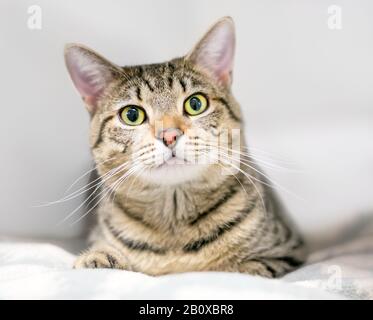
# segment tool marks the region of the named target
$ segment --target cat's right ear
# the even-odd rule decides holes
[[[115,78],[119,73],[119,68],[93,51],[79,44],[67,44],[64,52],[66,65],[73,82],[83,99],[89,112],[92,114],[97,110],[97,103],[101,95],[105,89]]]

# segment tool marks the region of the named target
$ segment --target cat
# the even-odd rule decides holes
[[[266,277],[278,277],[300,266],[306,259],[306,246],[296,228],[284,215],[284,210],[273,190],[251,157],[245,143],[241,110],[231,91],[233,62],[235,49],[235,28],[232,18],[226,17],[217,21],[186,56],[157,64],[123,67],[115,65],[93,51],[79,44],[68,44],[65,49],[65,62],[73,83],[79,92],[91,117],[90,145],[100,179],[97,184],[102,187],[98,196],[97,224],[92,234],[92,246],[78,257],[74,268],[114,268],[156,275],[194,271],[220,271],[245,273]],[[225,147],[210,141],[218,141],[228,131]],[[216,161],[194,161],[202,154]],[[232,144],[239,139],[238,148],[234,149]],[[233,161],[234,155],[239,155],[238,163]],[[239,132],[235,139],[232,132]]]

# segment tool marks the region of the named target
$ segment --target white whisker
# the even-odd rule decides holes
[[[39,207],[42,207],[61,203],[72,200],[72,199],[76,198],[90,190],[94,188],[96,188],[94,192],[105,182],[110,179],[117,174],[126,169],[126,165],[128,165],[128,161],[115,168],[109,171],[103,175],[99,177],[85,186],[81,188],[69,195],[59,200],[47,203],[48,204],[39,205]],[[98,182],[95,184],[93,183]],[[88,188],[86,187],[91,186]]]
[[[115,175],[111,175],[110,177],[102,181],[88,197],[75,209],[62,220],[58,223],[58,225],[63,223],[65,222],[71,217],[81,208],[89,201],[89,203],[90,203],[99,196],[102,192],[95,196],[94,195],[97,191],[106,181],[114,176]],[[123,168],[119,171],[121,171],[125,170],[125,168]],[[118,168],[123,166],[121,165]],[[117,171],[116,175],[118,173]],[[93,196],[93,200],[92,198]]]
[[[95,170],[101,165],[110,161],[114,159],[116,157],[113,157],[99,163],[90,170],[85,173],[78,178],[68,187],[64,193],[66,195],[79,181],[89,174]]]
[[[93,205],[93,207],[92,207],[79,218],[70,225],[73,225],[77,223],[83,219],[95,208],[99,205],[112,190],[116,185],[121,183],[129,177],[134,169],[137,169],[133,167],[132,167],[121,177],[114,183],[115,186],[112,186],[108,187],[101,192],[92,199],[91,200],[89,203],[91,203],[97,198],[104,193],[104,195],[100,198],[98,202]]]
[[[249,181],[254,188],[255,188],[256,192],[260,198],[262,205],[264,211],[267,212],[266,209],[265,203],[262,195],[260,191],[254,182],[248,174],[244,171],[238,167],[229,162],[225,162],[223,161],[224,164],[231,166],[242,173]],[[220,160],[222,159],[216,158],[216,160]],[[212,155],[207,155],[210,156]]]
[[[262,172],[256,168],[247,163],[246,163],[240,159],[239,162],[242,164],[258,173],[270,182],[271,183],[268,183],[250,175],[252,179],[253,179],[267,186],[272,188],[276,187],[281,190],[303,201],[305,200],[293,192],[285,188],[275,181]],[[223,156],[228,160],[237,162],[237,159],[232,159],[228,154],[219,151],[219,154]]]

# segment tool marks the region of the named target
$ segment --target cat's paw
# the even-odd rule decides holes
[[[74,265],[74,269],[90,268],[88,269],[106,268],[111,269],[124,269],[128,270],[126,263],[124,263],[122,258],[116,255],[111,252],[101,251],[90,251],[85,253],[78,257]]]

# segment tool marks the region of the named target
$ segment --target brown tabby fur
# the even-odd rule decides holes
[[[141,272],[152,275],[194,271],[218,271],[239,272],[268,277],[280,276],[302,264],[305,258],[305,248],[302,240],[293,225],[286,220],[281,206],[269,184],[259,172],[259,166],[238,164],[241,170],[233,174],[221,174],[226,163],[215,163],[189,169],[187,165],[180,167],[180,178],[176,169],[165,169],[151,178],[151,170],[157,170],[154,162],[155,152],[156,121],[162,121],[165,128],[180,128],[184,133],[184,142],[194,156],[204,149],[209,137],[218,137],[224,129],[241,129],[241,151],[246,152],[241,111],[227,83],[217,81],[191,60],[191,55],[158,64],[128,67],[116,67],[87,48],[71,44],[65,51],[77,50],[107,70],[106,76],[110,79],[95,103],[86,98],[85,102],[91,114],[90,142],[98,173],[101,177],[125,162],[142,164],[142,171],[137,171],[117,187],[110,196],[104,197],[98,207],[98,222],[92,237],[92,246],[78,258],[74,268],[115,268]],[[147,122],[137,127],[125,127],[118,118],[118,103],[142,106],[148,114]],[[182,111],[184,99],[197,92],[203,92],[209,100],[209,110],[197,117],[187,117]],[[104,187],[112,186],[127,169],[105,181]],[[207,138],[199,135],[200,128],[208,133]],[[200,42],[194,50],[199,50]],[[224,22],[231,23],[228,17]]]

